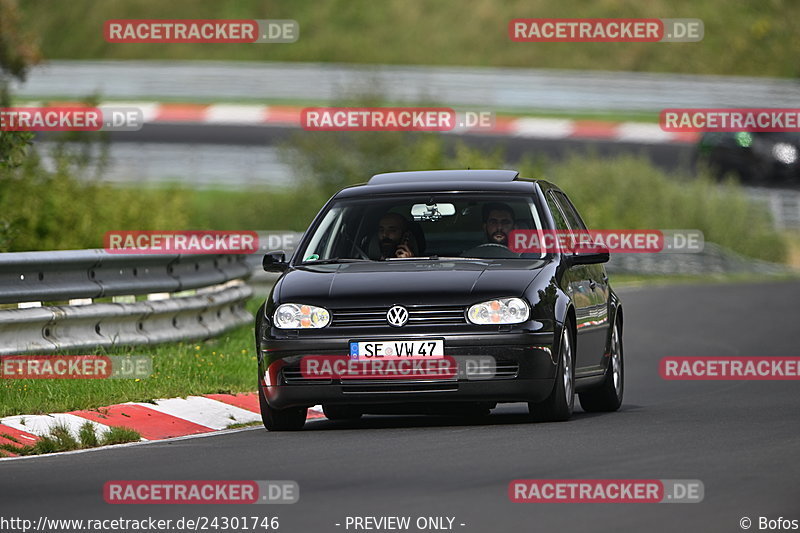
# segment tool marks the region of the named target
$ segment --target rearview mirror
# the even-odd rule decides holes
[[[288,269],[288,264],[286,261],[286,257],[285,252],[281,250],[282,251],[273,251],[265,254],[262,261],[263,270],[267,272],[276,272],[281,273]]]
[[[423,220],[421,221],[437,220],[445,216],[451,216],[455,214],[456,210],[455,205],[448,203],[436,203],[432,204],[414,204],[411,209],[411,214],[415,221]]]

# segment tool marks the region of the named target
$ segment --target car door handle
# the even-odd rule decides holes
[[[591,280],[589,284],[591,290],[595,289],[597,284],[596,283],[594,280]]]
[[[605,284],[607,283],[609,278],[608,275],[604,275],[602,278],[603,283]]]

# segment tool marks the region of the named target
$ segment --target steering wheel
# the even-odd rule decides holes
[[[352,237],[345,232],[343,234],[346,240],[352,244],[354,249],[360,257],[358,258],[366,260],[370,260],[369,256],[365,253]]]
[[[514,252],[504,245],[495,243],[485,243],[474,247],[461,253],[461,257],[494,258],[516,258],[520,257],[520,254]]]

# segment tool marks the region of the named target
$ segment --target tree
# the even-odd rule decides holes
[[[10,103],[9,83],[13,79],[24,81],[28,68],[39,61],[40,57],[38,47],[32,38],[21,29],[21,17],[16,0],[0,0],[0,107],[8,107]],[[0,168],[19,165],[26,156],[28,147],[31,143],[33,136],[32,132],[20,132],[0,131]]]

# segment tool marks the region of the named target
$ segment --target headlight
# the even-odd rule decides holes
[[[519,298],[505,298],[487,301],[474,305],[470,307],[467,314],[468,320],[474,324],[484,325],[499,324],[515,324],[524,322],[528,320],[530,313],[529,307],[525,301]]]
[[[330,321],[330,313],[324,308],[309,305],[299,304],[281,304],[276,310],[274,314],[274,322],[276,327],[280,329],[301,329],[322,328],[328,325]]]
[[[775,159],[784,164],[793,164],[798,158],[798,151],[796,147],[787,143],[777,143],[772,148],[772,154]]]

